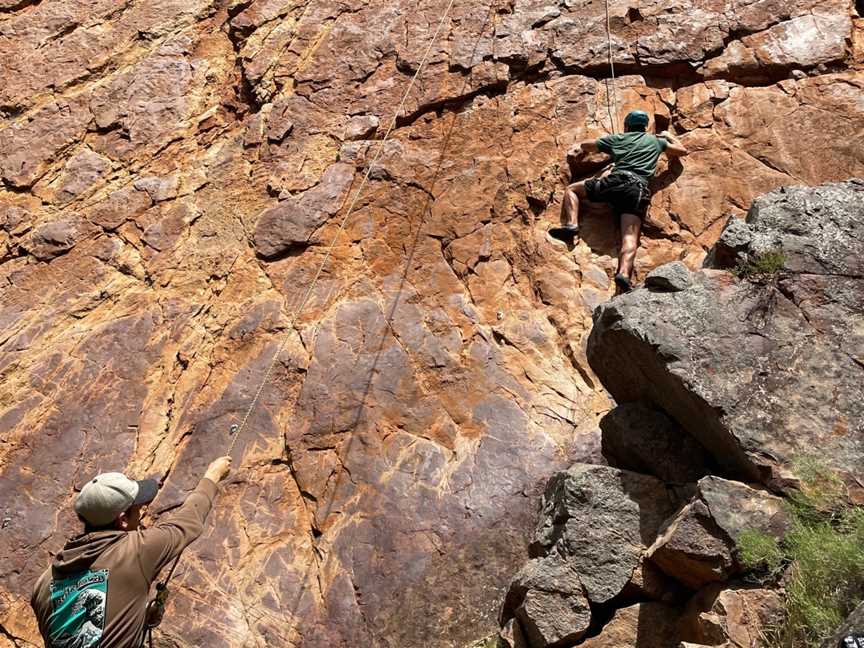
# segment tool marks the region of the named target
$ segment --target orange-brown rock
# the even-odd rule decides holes
[[[864,75],[860,68],[860,23],[845,0],[736,3],[712,0],[610,4],[616,80],[608,85],[603,3],[493,2],[401,2],[314,3],[261,0],[0,0],[0,474],[0,645],[33,643],[37,633],[26,604],[33,579],[78,524],[69,510],[75,488],[98,470],[121,469],[163,480],[153,516],[179,502],[210,459],[228,447],[230,425],[242,420],[276,352],[282,350],[235,447],[235,475],[221,495],[209,528],[184,559],[162,631],[180,646],[462,646],[493,631],[504,588],[521,563],[534,518],[534,497],[551,474],[569,465],[611,404],[587,364],[583,347],[593,308],[612,294],[616,233],[607,212],[594,206],[582,216],[583,239],[570,251],[547,240],[544,230],[556,220],[569,145],[608,130],[610,88],[619,113],[639,107],[680,134],[692,155],[660,170],[637,268],[640,275],[669,260],[697,266],[730,215],[741,216],[753,197],[787,183],[815,184],[864,174],[860,148]],[[400,102],[417,70],[421,72],[398,113]]]
[[[761,645],[768,631],[782,622],[783,612],[783,601],[778,593],[770,590],[734,588],[724,589],[724,585],[714,584],[706,587],[692,598],[680,620],[680,637],[696,644],[717,645],[728,645],[737,648],[747,648]]]

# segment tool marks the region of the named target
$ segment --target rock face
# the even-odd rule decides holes
[[[515,617],[518,623],[519,633],[525,636],[530,645],[545,646],[572,644],[582,637],[588,629],[591,619],[591,612],[580,577],[573,563],[561,560],[553,555],[529,561],[514,579],[504,604],[502,615],[503,625]]]
[[[588,360],[618,402],[642,399],[658,404],[698,439],[731,474],[762,481],[778,489],[792,476],[794,461],[806,458],[816,448],[831,466],[853,476],[864,457],[864,406],[858,394],[862,378],[860,324],[864,319],[864,302],[852,296],[862,294],[864,271],[864,184],[858,180],[811,189],[795,188],[779,190],[755,201],[744,225],[734,221],[722,236],[715,259],[731,259],[777,251],[782,255],[774,280],[763,284],[737,280],[726,272],[708,270],[694,275],[691,287],[678,292],[638,291],[603,306],[595,314],[596,323],[588,343]]]
[[[0,475],[0,645],[34,642],[37,631],[26,604],[32,581],[77,524],[69,509],[75,489],[97,470],[124,470],[163,481],[152,516],[178,504],[209,460],[228,446],[229,425],[242,420],[277,351],[282,350],[235,447],[236,474],[221,496],[206,534],[190,548],[162,631],[179,646],[461,646],[491,633],[506,586],[520,567],[542,485],[580,455],[610,404],[586,360],[584,345],[593,309],[612,295],[616,233],[607,212],[595,205],[582,214],[583,237],[572,252],[549,243],[544,232],[557,219],[569,145],[612,129],[607,100],[623,112],[640,107],[681,136],[692,155],[660,169],[637,266],[639,276],[672,260],[696,269],[731,215],[740,217],[754,196],[793,183],[816,184],[864,175],[856,140],[864,123],[861,22],[845,0],[738,3],[697,0],[610,4],[612,53],[620,76],[608,85],[604,5],[593,3],[386,1],[324,3],[263,0],[0,0]],[[787,291],[804,299],[794,307],[824,331],[837,309],[856,310],[855,276],[835,301],[815,300],[828,276],[808,269]],[[827,443],[847,444],[857,423],[843,403]],[[617,589],[581,572],[579,581],[598,599]],[[691,287],[652,298],[682,299],[706,284],[696,274]],[[745,468],[764,465],[745,447],[731,458]]]

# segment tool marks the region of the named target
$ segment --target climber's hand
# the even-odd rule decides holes
[[[230,472],[231,461],[232,461],[230,456],[224,456],[213,461],[208,467],[204,477],[216,483],[224,479]]]
[[[578,159],[585,157],[589,152],[583,147],[582,147],[581,143],[577,142],[570,147],[567,152],[567,157]]]

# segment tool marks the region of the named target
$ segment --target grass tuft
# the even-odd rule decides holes
[[[785,557],[779,542],[776,538],[761,531],[753,529],[749,529],[742,532],[738,537],[736,542],[739,552],[739,558],[742,564],[749,569],[757,570],[775,574],[781,567]]]
[[[785,256],[780,249],[766,251],[752,256],[747,256],[739,261],[732,272],[738,277],[744,279],[761,282],[773,281],[783,268],[785,263]]]

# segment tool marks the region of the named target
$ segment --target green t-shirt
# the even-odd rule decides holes
[[[612,156],[616,170],[623,170],[633,172],[649,181],[654,175],[658,158],[668,145],[667,141],[648,133],[639,131],[609,135],[596,140],[599,150]]]

